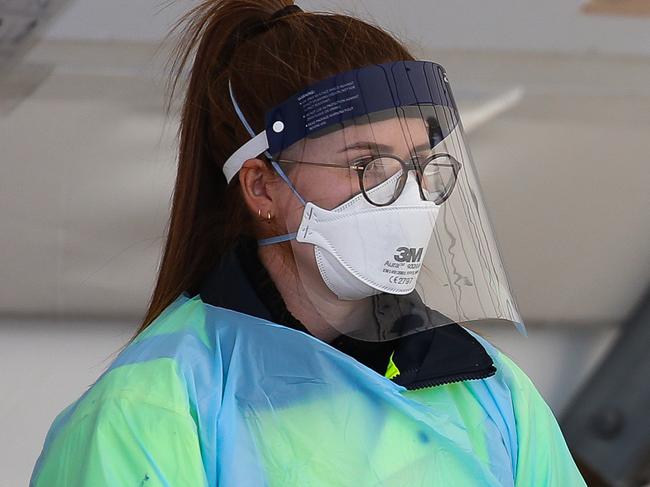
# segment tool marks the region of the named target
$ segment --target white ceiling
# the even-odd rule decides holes
[[[456,0],[452,1],[412,0],[296,0],[303,9],[348,12],[372,20],[410,42],[437,49],[481,49],[565,52],[572,53],[614,53],[650,55],[650,18],[608,17],[583,14],[580,10],[581,0],[546,0],[542,1],[502,0]],[[158,41],[177,18],[195,4],[197,0],[77,0],[72,2],[66,12],[51,26],[47,35],[48,39],[72,39]]]
[[[500,16],[478,2],[454,2],[462,7],[478,9],[485,18],[485,46],[491,50],[476,49],[482,34],[445,1],[430,19],[437,28],[426,30],[418,12],[432,12],[431,4],[412,0],[412,9],[397,9],[393,3],[379,1],[365,4],[388,17],[393,25],[436,37],[420,54],[446,65],[466,120],[475,113],[477,102],[518,87],[524,95],[519,104],[473,132],[470,142],[491,216],[522,312],[529,323],[617,324],[641,296],[650,276],[649,162],[650,142],[650,64],[645,56],[630,55],[639,47],[627,42],[608,42],[605,50],[628,49],[626,57],[584,51],[597,36],[582,34],[555,53],[553,43],[533,28],[527,38],[522,26],[534,17],[549,26],[549,13],[562,11],[557,1],[549,2],[547,11],[536,3],[526,10],[514,2],[492,2],[502,8]],[[153,55],[158,43],[141,39],[158,39],[168,21],[192,2],[178,2],[150,23],[154,2],[94,2],[75,2],[49,33],[50,39],[31,51],[20,68],[0,82],[0,314],[28,316],[140,317],[152,286],[173,183],[175,119],[164,119],[161,58]],[[518,49],[505,49],[497,31],[502,18],[510,16]],[[591,25],[622,32],[623,24],[603,19]],[[465,34],[449,40],[450,24],[466,24]],[[646,36],[632,20],[629,39]],[[559,19],[555,38],[569,35]],[[540,41],[537,52],[528,51],[534,39]]]

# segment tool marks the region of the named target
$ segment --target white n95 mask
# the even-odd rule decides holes
[[[306,204],[296,238],[297,242],[314,244],[314,254],[319,271],[326,285],[341,300],[358,300],[378,293],[407,294],[414,290],[439,209],[435,203],[421,200],[415,173],[410,172],[401,195],[389,206],[378,207],[371,204],[360,193],[332,210],[322,209],[310,202]],[[379,191],[390,184],[383,184],[370,191]]]

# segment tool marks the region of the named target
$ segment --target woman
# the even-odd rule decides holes
[[[139,332],[95,384],[55,419],[33,473],[31,485],[251,486],[584,485],[549,409],[526,376],[508,358],[464,326],[489,319],[521,326],[488,222],[444,68],[432,62],[415,60],[397,40],[378,28],[348,16],[307,13],[283,0],[209,0],[194,9],[177,54],[177,80],[189,60],[193,59],[181,118],[179,167],[166,246],[152,302]]]

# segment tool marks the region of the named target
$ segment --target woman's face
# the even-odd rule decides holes
[[[416,154],[424,158],[431,152],[427,127],[421,118],[390,118],[363,125],[352,125],[316,138],[311,138],[298,142],[281,154],[278,159],[301,161],[297,164],[281,164],[295,188],[304,200],[325,209],[333,209],[361,192],[357,171],[349,169],[350,163],[362,157],[380,154],[391,154],[408,161]],[[339,302],[322,281],[315,259],[313,245],[291,241],[293,256],[301,285],[313,300]],[[304,206],[286,183],[280,180],[277,187],[274,202],[278,224],[286,227],[278,233],[292,233],[297,231],[303,216]],[[337,167],[322,167],[309,162],[332,164]]]

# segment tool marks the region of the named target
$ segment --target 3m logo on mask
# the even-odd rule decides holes
[[[398,247],[396,250],[397,254],[394,255],[394,260],[398,262],[418,262],[421,260],[423,252],[423,247],[419,248]]]

